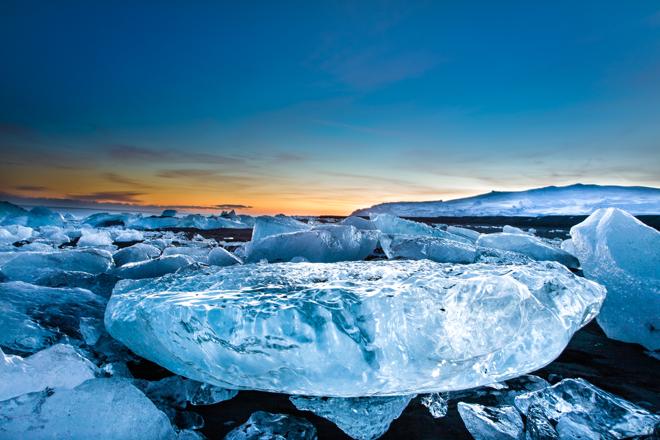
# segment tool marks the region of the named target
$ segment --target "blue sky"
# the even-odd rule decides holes
[[[147,204],[211,206],[219,204],[249,204],[254,212],[341,213],[382,201],[447,199],[493,190],[508,190],[576,182],[660,186],[660,4],[656,2],[230,2],[19,2],[0,5],[0,149],[0,182],[4,193],[23,196]]]

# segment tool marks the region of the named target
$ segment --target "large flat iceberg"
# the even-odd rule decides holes
[[[110,334],[138,354],[184,376],[230,389],[251,389],[314,396],[354,397],[380,395],[402,395],[464,389],[505,380],[540,368],[559,356],[574,332],[592,319],[598,312],[605,295],[604,287],[574,275],[559,263],[549,262],[520,265],[453,265],[423,261],[381,261],[322,264],[302,263],[262,264],[203,269],[193,272],[180,272],[157,279],[118,282],[106,310],[105,325]]]

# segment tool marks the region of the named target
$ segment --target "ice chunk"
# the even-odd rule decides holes
[[[525,424],[526,428],[526,440],[559,440],[558,434],[549,420],[548,420],[540,407],[533,405],[527,411]]]
[[[157,257],[161,255],[161,250],[156,247],[149,244],[141,243],[136,244],[119,250],[113,254],[113,259],[117,267],[122,266],[128,263],[134,263],[149,260]]]
[[[514,406],[491,407],[463,402],[459,402],[457,406],[459,413],[469,432],[475,440],[524,440],[523,422],[519,413]]]
[[[477,246],[496,249],[524,254],[538,261],[557,261],[570,268],[579,268],[579,261],[572,255],[558,248],[552,247],[536,237],[523,234],[499,233],[482,234],[476,242]]]
[[[152,216],[148,217],[141,217],[133,219],[126,226],[137,229],[152,230],[169,228],[173,228],[179,226],[180,219],[175,217],[163,217]]]
[[[506,233],[515,234],[529,235],[533,235],[517,227],[514,227],[509,225],[505,225],[502,230],[502,232]]]
[[[8,399],[24,394],[49,388],[72,388],[89,379],[93,379],[97,370],[94,364],[79,354],[72,346],[65,344],[58,344],[38,352],[26,358],[18,356],[6,355],[0,349],[0,401]]]
[[[302,257],[311,262],[334,262],[341,261],[362,260],[375,250],[378,242],[378,233],[374,231],[361,231],[352,226],[332,225],[319,225],[310,230],[273,235],[257,241],[253,240],[246,247],[246,261],[251,262],[257,262],[265,259],[271,262],[287,262],[296,257]]]
[[[440,393],[432,393],[426,395],[421,398],[422,405],[428,408],[429,412],[433,418],[440,418],[446,416],[448,409],[448,403],[446,398],[447,397]]]
[[[349,226],[353,226],[358,229],[363,230],[376,230],[374,223],[369,220],[359,217],[355,216],[351,216],[344,219],[339,223],[342,225]]]
[[[86,439],[99,438],[156,440],[175,439],[176,435],[166,415],[159,411],[147,397],[127,381],[116,379],[91,379],[72,389],[60,388],[27,394],[0,402],[0,434],[5,438],[38,439]]]
[[[568,240],[563,240],[560,246],[562,250],[563,250],[574,256],[576,256],[576,252],[577,253],[572,240],[570,239],[566,239]]]
[[[471,263],[475,261],[477,254],[475,246],[466,242],[434,237],[429,237],[402,235],[391,236],[385,235],[380,238],[381,245],[388,258],[393,259],[397,258],[410,259],[429,259],[433,261],[447,263]]]
[[[65,233],[64,229],[56,226],[47,226],[39,228],[39,234],[38,241],[44,241],[55,246],[59,246],[65,243],[69,243],[72,239]]]
[[[601,286],[572,274],[562,264],[550,262],[503,266],[485,264],[463,265],[440,264],[426,260],[333,263],[288,263],[199,269],[193,273],[176,273],[159,279],[118,283],[106,309],[105,322],[109,333],[136,353],[186,377],[232,389],[251,389],[314,396],[356,397],[370,395],[399,395],[463,389],[505,380],[542,367],[560,355],[573,333],[596,315],[606,292]]]
[[[524,414],[528,414],[531,407],[537,407],[537,411],[549,420],[556,422],[556,428],[560,438],[575,438],[578,433],[584,438],[625,438],[652,434],[656,425],[660,422],[660,416],[651,413],[625,400],[611,394],[597,387],[582,379],[565,379],[550,387],[524,394],[515,397],[515,406]]]
[[[242,261],[237,257],[228,251],[221,247],[217,247],[212,249],[208,255],[208,264],[216,266],[228,266],[236,264],[242,264]]]
[[[195,262],[193,259],[185,255],[170,255],[151,260],[132,263],[128,263],[116,269],[113,273],[118,277],[126,279],[140,279],[160,277],[166,274],[172,273]]]
[[[443,230],[426,224],[404,219],[388,214],[380,214],[371,217],[371,220],[379,231],[385,234],[394,235],[408,235],[434,237],[449,239],[458,241],[469,242],[470,240],[461,236],[453,234]]]
[[[173,209],[166,209],[161,213],[161,217],[174,217],[177,215],[177,211]]]
[[[25,224],[20,222],[19,218],[27,219],[28,212],[24,209],[20,207],[9,202],[4,201],[0,201],[0,224]]]
[[[163,257],[175,255],[185,255],[189,257],[194,261],[206,264],[208,263],[208,256],[211,248],[204,246],[199,246],[195,245],[193,246],[174,246],[166,248],[163,252]]]
[[[255,220],[252,236],[252,241],[258,241],[270,236],[285,233],[308,230],[312,227],[307,224],[286,216],[259,216]]]
[[[251,415],[249,419],[242,425],[228,433],[224,440],[317,440],[317,435],[315,427],[309,422],[301,418],[283,414],[274,414],[261,411],[257,411]]]
[[[172,376],[156,381],[152,381],[142,380],[136,381],[136,385],[153,401],[159,401],[180,408],[185,408],[189,402],[194,405],[209,405],[230,399],[236,396],[238,392],[235,390],[230,390],[184,378],[180,376]]]
[[[481,234],[478,232],[471,229],[460,227],[449,225],[447,228],[447,232],[466,238],[473,242],[477,240]]]
[[[388,430],[392,421],[398,418],[414,396],[379,397],[366,397],[346,398],[290,396],[290,400],[299,410],[310,411],[321,417],[328,419],[335,424],[343,431],[351,437],[358,440],[370,440],[379,438]]]
[[[54,212],[48,208],[42,207],[36,207],[29,211],[28,215],[27,226],[34,228],[51,225],[54,226],[62,226],[65,222],[62,216],[58,213]]]
[[[0,245],[8,245],[17,242],[29,239],[33,233],[33,229],[29,227],[25,227],[20,225],[8,225],[10,226],[0,227]]]
[[[81,237],[76,245],[79,247],[93,247],[112,246],[113,241],[110,235],[107,231],[102,231],[86,229],[83,229]]]
[[[45,277],[53,276],[62,271],[75,271],[96,274],[108,271],[112,265],[112,257],[110,253],[104,250],[94,249],[75,249],[73,250],[63,250],[44,252],[22,252],[0,266],[0,271],[10,280],[33,282]]]
[[[144,234],[137,230],[127,229],[120,232],[116,237],[114,241],[118,243],[123,243],[138,242],[144,240]]]
[[[66,336],[82,339],[80,332],[80,318],[85,317],[93,317],[99,319],[103,316],[104,300],[86,289],[55,288],[36,286],[22,282],[0,283],[0,346],[19,352],[34,352],[51,345]]]
[[[618,209],[609,208],[596,211],[584,221],[571,229],[571,235],[576,254],[580,261],[586,277],[597,281],[607,288],[607,297],[598,319],[599,324],[610,338],[628,342],[638,343],[650,350],[660,350],[660,232],[642,223],[626,212]]]

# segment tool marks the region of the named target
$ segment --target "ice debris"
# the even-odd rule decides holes
[[[287,262],[296,257],[301,257],[310,262],[331,262],[361,260],[367,257],[376,248],[378,241],[377,231],[359,230],[352,226],[334,225],[319,225],[309,230],[271,235],[259,240],[253,239],[246,247],[246,261],[251,262],[257,262],[264,260],[271,262]]]
[[[531,408],[536,407],[536,419],[541,415],[556,424],[556,429],[560,438],[588,438],[592,439],[607,438],[625,438],[652,434],[655,428],[660,422],[660,416],[651,413],[642,408],[603,390],[582,379],[564,379],[553,386],[523,394],[515,398],[515,405],[521,413],[528,415]]]
[[[150,260],[132,263],[128,263],[114,270],[114,274],[119,277],[125,279],[141,279],[159,277],[174,272],[195,262],[193,259],[185,255],[172,255]]]
[[[0,349],[0,401],[6,400],[27,393],[43,390],[47,388],[72,388],[94,377],[97,370],[96,366],[82,356],[71,346],[67,344],[58,344],[24,358],[13,355],[6,355]]]
[[[383,235],[380,240],[381,247],[388,258],[391,259],[401,258],[406,259],[427,259],[438,262],[445,263],[473,263],[476,259],[477,255],[477,251],[474,245],[463,241],[458,241],[444,238],[403,235],[397,235],[393,236]]]
[[[536,237],[525,234],[516,234],[504,233],[482,234],[476,242],[479,247],[492,248],[512,252],[516,252],[528,256],[537,261],[557,261],[570,268],[579,268],[579,261],[572,255],[559,248],[553,247]]]
[[[560,354],[574,332],[592,319],[597,313],[606,293],[602,286],[574,275],[558,262],[536,262],[525,265],[456,265],[410,260],[318,264],[308,263],[233,266],[173,274],[156,279],[118,282],[106,310],[105,323],[110,334],[138,354],[184,376],[226,388],[263,390],[312,396],[356,397],[370,395],[400,395],[465,389],[509,379],[544,366]]]
[[[393,420],[398,418],[414,396],[409,396],[344,398],[291,396],[290,400],[299,410],[310,411],[321,417],[328,419],[335,424],[343,431],[351,437],[358,440],[372,440],[381,437],[388,429]]]
[[[161,250],[152,245],[143,243],[138,243],[119,250],[113,254],[113,259],[117,267],[122,266],[128,263],[134,263],[149,260],[157,257],[161,255]]]
[[[459,402],[457,406],[460,415],[467,429],[475,440],[524,440],[524,430],[523,421],[519,412],[512,406],[491,407],[478,404],[472,404],[463,402]]]
[[[301,418],[283,414],[275,414],[261,411],[257,411],[251,415],[247,421],[227,434],[224,440],[317,440],[317,435],[315,427],[309,422]]]
[[[100,319],[103,315],[105,301],[100,297],[85,289],[71,288],[53,288],[33,285],[21,282],[0,283],[0,346],[18,352],[33,353],[49,346],[58,341],[68,337],[83,339],[80,330],[81,317],[89,317]]]
[[[581,223],[570,229],[575,255],[579,258],[585,276],[602,284],[607,288],[607,297],[597,321],[608,337],[627,342],[639,343],[649,350],[660,350],[660,232],[644,224],[631,215],[619,209],[609,208],[598,210]]]
[[[127,381],[119,379],[91,379],[71,389],[59,388],[26,394],[0,402],[0,436],[4,438],[39,439],[63,439],[79,440],[97,438],[101,432],[104,438],[157,440],[176,439],[176,434],[165,414],[158,410],[146,396]]]
[[[106,272],[111,268],[113,263],[112,256],[108,251],[90,248],[78,250],[63,250],[43,252],[20,252],[0,266],[0,271],[9,280],[32,282],[39,282],[40,279],[54,276],[63,271],[75,271],[96,274]]]
[[[240,259],[230,252],[221,247],[216,247],[209,252],[208,257],[208,264],[215,266],[228,266],[236,264],[242,264],[242,261]]]
[[[446,416],[448,409],[448,405],[447,396],[440,393],[433,393],[422,396],[420,400],[421,404],[426,407],[433,418],[440,418]]]

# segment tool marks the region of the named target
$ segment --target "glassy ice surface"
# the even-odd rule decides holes
[[[270,236],[286,233],[309,230],[312,227],[306,223],[301,222],[291,217],[283,216],[260,216],[255,219],[252,235],[252,241],[256,242]]]
[[[414,396],[408,396],[343,398],[291,396],[290,400],[300,410],[312,412],[335,423],[338,427],[352,438],[360,440],[370,440],[379,438],[388,430],[392,421],[398,418]]]
[[[598,319],[599,324],[610,338],[628,342],[638,343],[650,350],[660,350],[660,232],[644,224],[623,210],[610,208],[596,211],[583,222],[571,228],[571,237],[576,256],[579,258],[585,276],[602,284],[607,288],[608,294]]]
[[[181,408],[185,408],[188,403],[195,405],[210,405],[231,399],[237,395],[237,390],[229,390],[211,385],[184,378],[180,376],[172,376],[156,381],[148,381],[144,380],[135,382],[152,401],[159,401]]]
[[[579,261],[572,255],[559,248],[555,248],[544,242],[536,237],[525,234],[499,233],[483,234],[479,237],[476,243],[479,247],[492,248],[507,251],[520,253],[538,261],[556,261],[561,263],[570,268],[579,268]]]
[[[561,264],[550,262],[503,266],[487,264],[457,265],[405,260],[314,264],[307,263],[234,266],[176,273],[158,279],[119,282],[106,309],[105,321],[108,332],[135,352],[183,376],[227,388],[263,390],[311,396],[356,397],[370,395],[402,395],[464,389],[512,378],[546,365],[559,355],[575,331],[595,317],[606,293],[600,285],[573,275]]]
[[[79,247],[96,247],[111,246],[113,245],[113,241],[110,235],[107,231],[87,229],[83,229],[82,233],[77,245]]]
[[[115,242],[122,243],[128,243],[133,242],[140,241],[144,240],[144,235],[141,231],[129,229],[127,229],[118,233],[114,240]]]
[[[44,390],[46,388],[72,388],[94,377],[97,370],[96,366],[77,352],[72,346],[65,344],[57,344],[25,358],[19,356],[7,355],[0,350],[0,401],[9,399],[27,393]],[[0,438],[3,434],[0,430]]]
[[[331,262],[361,260],[367,257],[376,248],[378,241],[378,235],[377,231],[359,230],[352,226],[334,225],[321,225],[309,230],[272,235],[260,240],[252,240],[246,247],[246,262],[257,262],[264,260],[271,262],[289,262],[298,256],[310,262]]]
[[[232,253],[221,247],[216,247],[209,252],[208,257],[208,264],[215,266],[228,266],[236,264],[242,264],[242,261]]]
[[[433,393],[422,396],[421,401],[422,405],[428,408],[430,414],[435,418],[440,418],[446,416],[448,409],[447,395],[443,395],[442,393]]]
[[[102,298],[87,290],[74,288],[53,288],[33,285],[21,282],[0,283],[0,347],[17,352],[33,353],[40,350],[68,337],[81,338],[80,327],[82,317],[102,318],[105,302]]]
[[[138,243],[119,250],[113,254],[113,259],[117,267],[122,266],[128,263],[134,263],[149,260],[157,257],[161,255],[161,250],[152,245],[143,243]]]
[[[460,227],[449,225],[447,228],[447,232],[466,238],[473,242],[477,240],[481,234],[478,232],[471,229]]]
[[[404,219],[388,214],[371,215],[371,220],[378,230],[385,234],[394,235],[404,235],[421,236],[442,238],[466,242],[470,242],[470,240],[459,235],[455,235],[443,230],[426,224]]]
[[[160,277],[166,274],[172,273],[195,262],[191,257],[184,255],[170,255],[146,261],[142,261],[134,263],[128,263],[116,269],[113,273],[120,278],[129,279],[140,279]]]
[[[242,425],[233,430],[226,435],[225,440],[263,440],[267,439],[278,440],[313,440],[317,439],[316,428],[309,422],[301,418],[283,414],[276,414],[260,411],[252,414],[246,422]]]
[[[536,407],[536,417],[542,416],[556,423],[556,429],[560,438],[592,438],[625,438],[652,434],[655,427],[660,421],[660,416],[650,413],[644,409],[599,388],[582,379],[566,379],[550,387],[523,394],[515,398],[515,405],[521,413],[528,414],[531,407]]]
[[[389,259],[395,259],[399,258],[408,259],[428,259],[436,262],[447,263],[472,263],[476,260],[477,254],[476,247],[470,243],[442,238],[434,237],[426,237],[403,235],[394,235],[396,236],[382,235],[380,241],[381,247]]]
[[[157,409],[149,399],[128,381],[116,379],[91,379],[71,389],[59,388],[26,394],[0,402],[0,436],[4,438],[17,439],[89,439],[102,438],[159,440],[176,438],[176,434],[165,414]]]
[[[545,415],[541,407],[533,405],[528,408],[525,419],[525,428],[526,440],[559,440],[559,435],[550,421]]]
[[[353,226],[358,229],[363,230],[375,230],[377,229],[373,222],[369,220],[359,217],[355,216],[351,216],[344,219],[339,223],[342,225],[349,226]]]
[[[523,421],[519,412],[512,406],[491,407],[478,404],[472,404],[463,402],[459,402],[457,406],[460,415],[467,429],[475,440],[524,440],[524,430]]]
[[[86,249],[61,250],[45,252],[18,252],[7,261],[0,265],[0,271],[9,280],[33,282],[56,275],[64,271],[75,271],[96,274],[106,272],[111,268],[113,263],[112,256],[108,251],[90,248]]]

